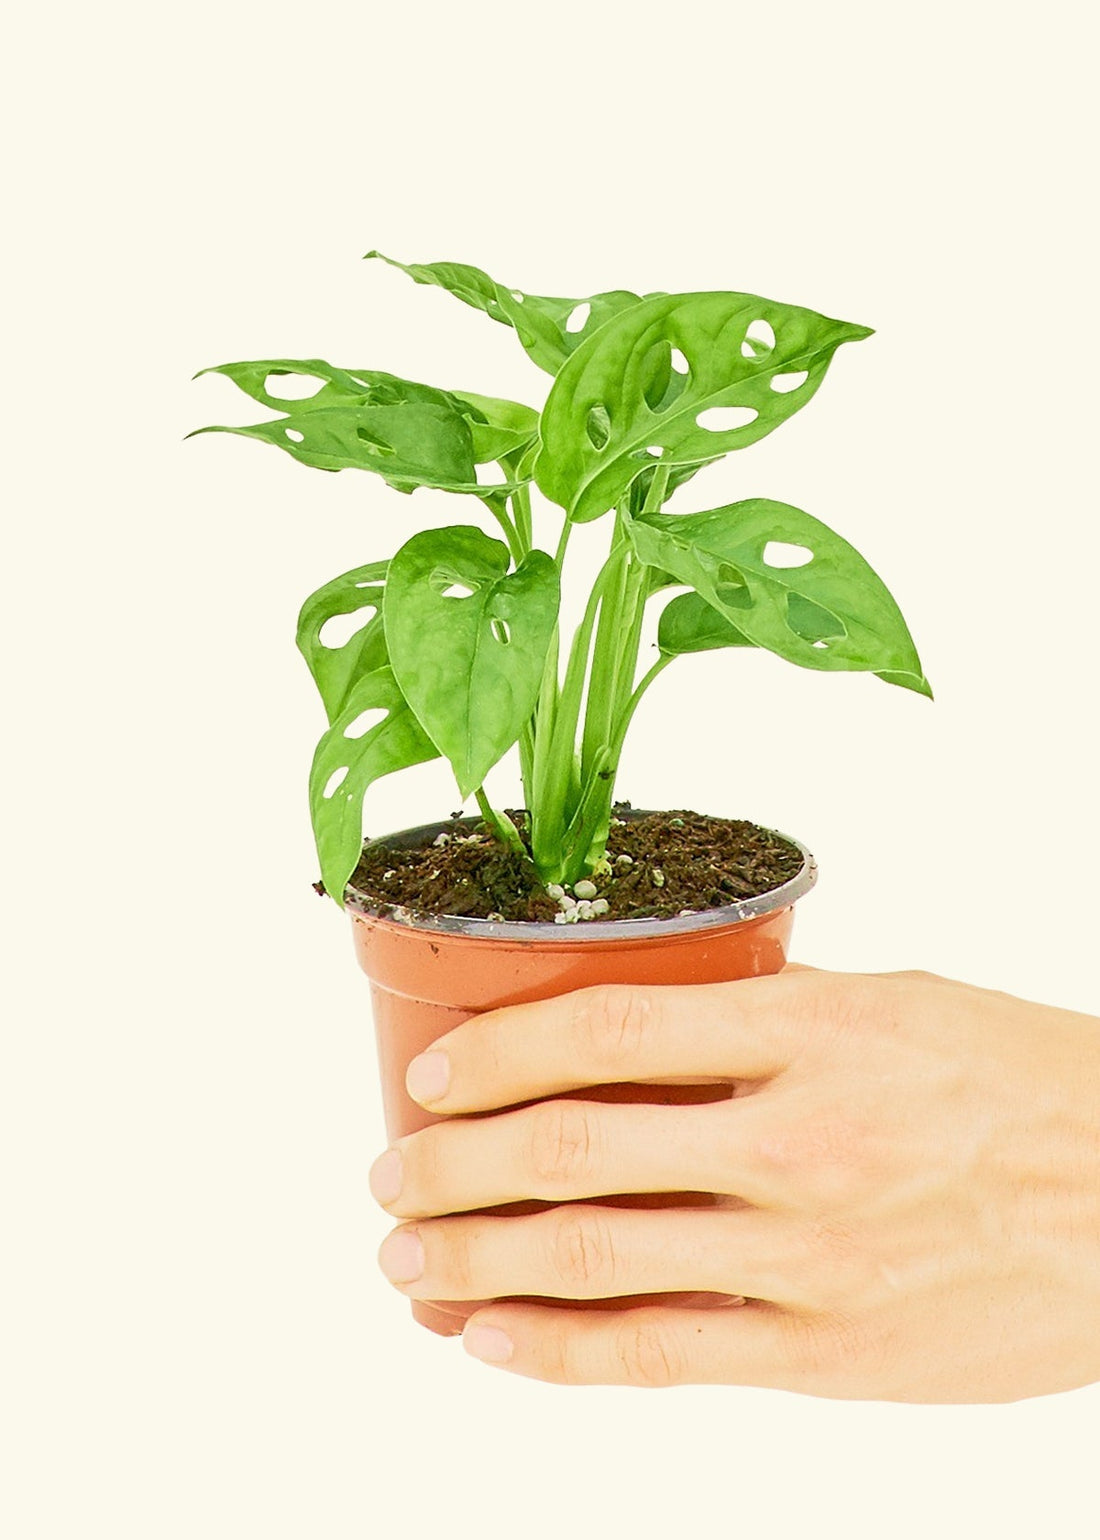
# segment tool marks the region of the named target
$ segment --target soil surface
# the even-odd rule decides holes
[[[685,810],[635,815],[627,802],[615,806],[607,849],[610,871],[597,872],[580,894],[552,895],[543,884],[532,862],[498,843],[484,823],[449,822],[436,842],[408,849],[365,849],[350,882],[375,913],[384,916],[400,909],[402,918],[442,914],[499,920],[552,922],[568,913],[572,900],[599,908],[580,920],[663,918],[710,909],[765,894],[797,875],[804,861],[800,850],[779,836],[748,821],[709,817]],[[508,809],[508,814],[527,844],[527,813]]]

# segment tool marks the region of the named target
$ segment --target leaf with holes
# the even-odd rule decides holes
[[[394,674],[423,727],[453,766],[463,798],[478,788],[489,770],[517,740],[536,703],[545,660],[557,618],[559,594],[557,571],[551,556],[534,550],[510,574],[508,548],[471,526],[460,526],[417,534],[402,547],[390,562],[383,604],[385,630]]]
[[[662,464],[693,467],[764,437],[797,411],[817,391],[835,351],[842,343],[867,337],[871,329],[831,319],[809,310],[741,293],[705,292],[650,297],[604,323],[563,365],[548,396],[540,422],[542,448],[535,465],[535,480],[542,492],[579,522],[595,519],[616,505],[658,452]]]
[[[277,411],[295,411],[324,410],[343,405],[395,406],[411,403],[451,408],[455,401],[450,392],[383,371],[342,369],[318,358],[306,359],[277,358],[229,363],[200,370],[195,379],[210,374],[220,374],[230,379],[247,395],[261,405]],[[291,387],[289,395],[279,393],[284,381]]]
[[[669,656],[678,656],[694,652],[737,646],[741,647],[755,645],[737,627],[696,591],[676,596],[664,609],[659,617],[657,643],[660,651]]]
[[[755,499],[688,516],[649,514],[628,524],[628,536],[640,559],[692,587],[752,643],[802,666],[822,670],[866,670],[919,693],[931,695],[913,641],[896,602],[880,579],[855,549],[821,522],[793,506],[764,499]],[[808,550],[810,559],[792,568],[769,559],[769,546],[781,542]]]
[[[604,291],[584,300],[534,295],[500,285],[481,269],[459,263],[404,264],[377,251],[367,252],[366,258],[378,258],[408,274],[416,283],[439,287],[500,323],[513,326],[525,351],[540,368],[555,376],[566,359],[606,321],[641,302],[641,296],[625,290]]]
[[[476,469],[516,442],[533,436],[532,409],[493,398],[463,397],[380,371],[347,371],[320,360],[273,359],[225,364],[199,372],[225,375],[256,402],[285,414],[277,420],[244,427],[214,425],[194,432],[227,432],[271,442],[305,465],[328,470],[351,468],[373,471],[398,491],[409,493],[419,487],[474,494],[511,492],[519,483],[478,484]],[[293,377],[296,390],[315,380],[318,388],[310,395],[277,396],[270,384]]]
[[[424,732],[399,687],[390,668],[381,667],[361,678],[352,688],[344,709],[319,741],[310,771],[309,796],[314,835],[326,891],[341,904],[347,882],[359,861],[363,841],[362,806],[366,790],[381,777],[437,757],[438,750]]]
[[[382,620],[382,598],[388,562],[378,562],[354,569],[325,584],[307,599],[300,612],[296,640],[320,692],[330,724],[342,713],[352,689],[361,677],[389,663]],[[329,622],[345,616],[356,616],[362,611],[362,622],[344,642],[336,645],[322,641],[322,635]]]

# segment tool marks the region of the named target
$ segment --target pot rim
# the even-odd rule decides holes
[[[816,859],[796,838],[763,825],[756,825],[794,845],[803,854],[803,864],[796,876],[769,892],[723,906],[668,918],[593,920],[571,925],[540,921],[499,921],[455,915],[418,915],[403,918],[398,911],[384,916],[374,912],[366,895],[348,883],[344,895],[344,906],[357,916],[410,931],[455,933],[471,939],[551,942],[570,946],[683,934],[709,929],[719,929],[762,917],[787,908],[813,888],[819,875]],[[468,815],[460,819],[440,821],[369,839],[365,848],[408,848],[423,842],[426,837],[449,831],[457,824],[471,827],[482,821],[479,815]],[[630,808],[625,814],[638,817],[651,810]]]

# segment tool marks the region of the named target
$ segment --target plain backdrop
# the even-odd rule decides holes
[[[311,356],[541,404],[548,384],[507,329],[361,255],[374,246],[406,261],[465,260],[536,294],[729,288],[766,294],[875,327],[873,338],[840,352],[818,397],[777,434],[697,476],[674,509],[767,494],[837,527],[898,597],[937,695],[934,704],[865,675],[811,674],[764,654],[717,653],[678,662],[640,710],[619,788],[637,804],[748,817],[798,835],[818,856],[822,877],[797,914],[794,957],[839,971],[918,968],[1095,1013],[1097,904],[1095,102],[1090,6],[960,4],[625,5],[192,3],[184,9],[118,4],[27,8],[6,27],[4,309],[5,987],[2,1153],[2,1533],[11,1540],[570,1535],[1095,1536],[1098,1389],[1001,1407],[837,1403],[745,1388],[568,1389],[496,1372],[415,1326],[374,1260],[390,1223],[369,1198],[365,1173],[385,1144],[367,996],[343,915],[317,897],[305,781],[323,713],[292,637],[299,604],[319,584],[437,522],[479,522],[478,503],[424,491],[406,499],[357,471],[325,477],[260,444],[188,430],[263,416],[225,381],[193,373],[232,358]],[[367,802],[370,833],[432,819],[458,805],[438,763],[376,787]],[[580,575],[607,531],[594,526],[577,545]],[[511,763],[490,782],[502,802],[518,795]]]

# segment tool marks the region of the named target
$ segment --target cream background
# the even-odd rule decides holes
[[[3,1532],[13,1540],[481,1535],[841,1534],[849,1536],[1095,1535],[1097,1389],[994,1409],[841,1404],[743,1388],[564,1389],[497,1373],[414,1327],[374,1263],[389,1223],[368,1197],[365,1172],[384,1142],[366,997],[338,911],[317,901],[304,784],[322,713],[292,641],[298,604],[317,584],[438,520],[477,521],[477,504],[421,491],[407,501],[366,475],[320,476],[245,440],[181,437],[203,422],[251,420],[243,396],[194,370],[233,358],[309,354],[540,403],[547,383],[504,328],[360,255],[374,245],[408,261],[466,260],[533,292],[730,287],[765,293],[876,327],[875,338],[841,351],[816,401],[781,432],[692,482],[676,507],[762,493],[800,504],[853,541],[898,596],[938,696],[934,705],[865,676],[810,675],[764,655],[689,658],[659,682],[639,716],[620,789],[638,805],[686,804],[778,825],[812,846],[823,876],[797,916],[795,957],[834,969],[920,968],[1099,1013],[1096,973],[1096,268],[1091,7],[959,5],[622,6],[193,4],[182,10],[119,4],[25,9],[6,31],[5,500],[7,987],[3,1080]],[[456,805],[446,774],[432,765],[376,789],[367,816],[372,832],[432,818]]]

